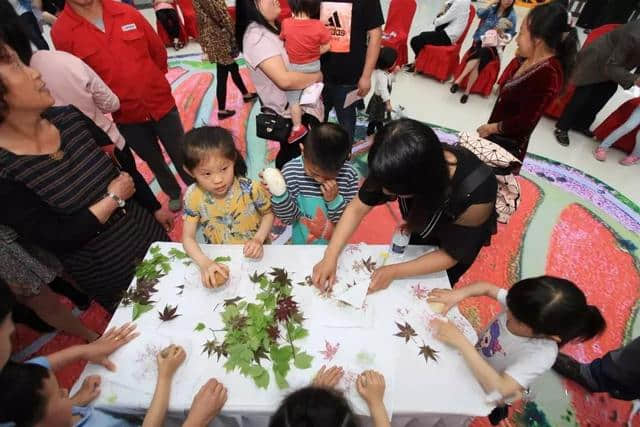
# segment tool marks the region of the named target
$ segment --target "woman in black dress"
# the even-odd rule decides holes
[[[452,285],[456,283],[460,277],[471,265],[482,247],[488,244],[496,229],[496,218],[495,205],[497,184],[493,171],[473,154],[464,148],[443,145],[432,130],[425,124],[409,119],[402,119],[388,123],[376,136],[369,155],[369,176],[365,181],[358,195],[347,207],[334,232],[323,259],[314,267],[312,279],[316,286],[323,288],[332,286],[335,281],[337,261],[341,251],[366,214],[375,206],[397,199],[407,228],[411,233],[411,244],[422,245],[434,245],[440,248],[414,260],[379,268],[373,273],[369,291],[385,289],[394,280],[446,270]]]
[[[56,254],[82,290],[109,310],[115,309],[123,292],[129,285],[133,275],[136,262],[142,259],[151,243],[169,238],[152,213],[158,210],[157,200],[147,197],[150,192],[136,191],[136,185],[128,174],[121,172],[97,144],[110,144],[109,138],[87,117],[72,106],[51,108],[54,101],[36,71],[24,65],[7,45],[0,43],[0,185],[2,195],[11,203],[3,205],[2,221],[24,237]],[[138,193],[142,206],[133,194]],[[50,227],[42,227],[43,224],[55,224]],[[66,228],[55,226],[64,223]],[[137,183],[139,188],[147,183]],[[60,221],[49,221],[53,217]]]

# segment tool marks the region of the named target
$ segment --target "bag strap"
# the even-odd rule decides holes
[[[484,163],[481,163],[469,174],[465,177],[458,188],[458,191],[450,201],[449,207],[457,207],[471,197],[471,194],[493,174],[493,169]],[[452,212],[457,217],[460,213],[456,212]]]

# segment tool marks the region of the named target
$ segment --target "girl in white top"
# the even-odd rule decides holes
[[[464,299],[477,296],[486,296],[497,299],[505,308],[489,325],[478,343],[470,343],[452,323],[438,319],[433,322],[434,336],[459,350],[486,393],[498,404],[519,399],[537,377],[552,367],[556,359],[558,347],[573,340],[586,341],[603,332],[606,324],[598,308],[587,303],[584,293],[570,281],[549,276],[543,276],[519,281],[507,291],[491,284],[481,282],[455,290],[438,289],[431,292],[428,302],[444,303],[443,314]]]
[[[375,70],[372,75],[372,82],[373,94],[369,101],[366,111],[369,121],[367,131],[367,136],[373,135],[384,123],[390,119],[390,114],[392,111],[391,96],[392,86],[395,79],[395,70],[394,65],[397,59],[397,51],[390,47],[383,46],[380,50]]]

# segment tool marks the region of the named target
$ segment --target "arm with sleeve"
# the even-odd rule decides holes
[[[296,201],[298,193],[298,188],[292,175],[293,170],[290,164],[286,164],[283,169],[283,174],[287,188],[284,194],[277,196],[272,196],[272,209],[275,215],[285,224],[291,225],[300,219],[302,215],[302,213],[297,204]]]

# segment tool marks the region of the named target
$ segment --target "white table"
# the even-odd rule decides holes
[[[136,322],[141,336],[114,354],[111,358],[119,368],[114,374],[96,365],[88,364],[76,386],[88,375],[98,374],[103,377],[102,393],[95,405],[110,411],[125,413],[143,413],[151,400],[155,379],[155,361],[150,347],[162,347],[170,343],[181,345],[188,351],[187,362],[177,371],[172,390],[170,409],[172,416],[181,416],[190,406],[194,394],[209,377],[216,377],[229,388],[229,400],[222,414],[254,418],[253,426],[262,415],[264,420],[275,408],[282,397],[292,390],[278,390],[272,378],[268,390],[258,390],[250,379],[241,376],[238,372],[226,373],[223,367],[224,357],[219,361],[202,353],[202,344],[213,336],[209,330],[195,331],[195,327],[200,321],[212,329],[221,329],[220,313],[223,300],[238,295],[250,298],[256,287],[249,280],[249,273],[269,271],[273,267],[283,267],[291,274],[294,285],[294,295],[304,313],[311,313],[314,307],[315,289],[296,285],[311,273],[313,265],[322,257],[325,246],[266,245],[264,258],[258,262],[242,258],[242,245],[204,245],[207,255],[232,256],[230,285],[220,290],[205,289],[192,281],[196,267],[177,260],[172,262],[171,271],[160,280],[153,310],[142,315]],[[397,331],[396,322],[402,322],[401,314],[403,307],[423,307],[429,311],[425,302],[417,301],[410,287],[419,283],[424,289],[449,288],[449,282],[445,272],[394,282],[390,288],[367,297],[366,304],[373,312],[371,324],[364,328],[326,328],[320,316],[310,316],[303,325],[310,331],[309,337],[299,342],[301,347],[316,356],[313,369],[303,370],[293,369],[287,378],[292,386],[307,384],[322,361],[317,356],[317,339],[330,333],[337,340],[343,340],[344,347],[372,343],[372,351],[383,346],[386,352],[392,354],[395,365],[393,378],[388,380],[392,385],[393,425],[404,425],[412,418],[432,414],[487,415],[492,409],[485,394],[458,352],[427,335],[418,338],[438,351],[438,362],[426,361],[418,353],[418,346],[394,335]],[[120,305],[108,326],[116,326],[132,320],[132,307]],[[477,339],[471,325],[455,308],[447,317],[465,330],[470,339]],[[157,314],[166,304],[178,305],[179,318],[162,323]],[[405,259],[415,257],[430,249],[426,247],[408,247]],[[172,248],[183,250],[178,243],[159,243],[162,252],[166,254]],[[365,246],[367,250],[381,252],[388,250],[386,246]]]

